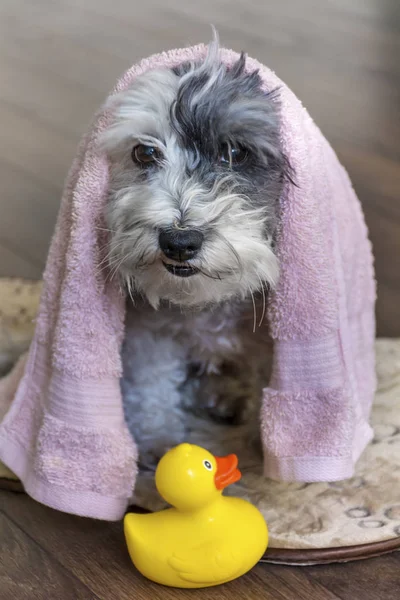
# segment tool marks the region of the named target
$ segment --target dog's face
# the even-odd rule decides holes
[[[124,280],[129,290],[143,295],[156,308],[163,299],[183,307],[201,307],[235,297],[243,298],[264,286],[274,286],[278,276],[278,262],[271,246],[277,222],[278,202],[287,168],[287,162],[279,144],[279,105],[275,94],[263,92],[258,72],[246,74],[244,56],[229,70],[218,60],[218,48],[211,49],[204,63],[148,72],[137,79],[132,87],[112,100],[110,106],[114,121],[102,139],[110,162],[110,184],[106,215],[110,236],[109,267]]]

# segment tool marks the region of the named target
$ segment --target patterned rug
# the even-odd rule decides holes
[[[217,429],[207,426],[195,433],[192,441],[200,442],[214,452],[223,446],[239,455],[243,478],[232,491],[236,495],[247,498],[259,507],[267,521],[270,533],[270,546],[265,559],[275,563],[304,564],[361,558],[400,548],[400,339],[381,339],[376,341],[378,386],[372,417],[375,437],[358,462],[355,476],[349,480],[330,483],[280,483],[263,478],[261,472],[261,462],[257,450],[243,447],[243,436],[240,428],[226,428],[216,436]],[[19,355],[27,349],[32,335],[41,286],[40,282],[0,279],[0,375],[8,370]],[[153,473],[141,473],[133,501],[140,506],[153,510],[163,506],[154,488]],[[0,477],[5,487],[16,487],[15,476],[0,462]]]

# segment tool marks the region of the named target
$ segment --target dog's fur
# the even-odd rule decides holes
[[[246,59],[244,55],[229,69],[220,62],[218,44],[216,39],[210,46],[205,62],[149,72],[137,78],[133,87],[112,98],[109,105],[114,120],[101,141],[110,161],[110,185],[105,219],[110,233],[107,258],[111,276],[119,276],[136,307],[128,313],[124,360],[124,390],[127,418],[133,432],[142,442],[142,451],[158,455],[184,436],[181,406],[222,419],[253,418],[265,383],[265,350],[268,338],[265,316],[266,293],[277,283],[279,267],[274,250],[274,240],[279,222],[279,198],[285,181],[291,178],[290,167],[279,142],[279,92],[263,90],[258,72],[246,72]],[[203,237],[201,249],[193,258],[183,261],[191,276],[177,276],[175,269],[183,266],[162,253],[159,241],[160,232],[188,231],[199,231]],[[135,163],[135,149],[140,145],[150,146],[157,159],[145,166]],[[157,426],[157,410],[163,409],[164,436]],[[243,161],[235,164],[235,156]]]

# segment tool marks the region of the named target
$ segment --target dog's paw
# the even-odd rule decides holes
[[[201,397],[195,407],[195,411],[200,413],[218,422],[229,424],[240,424],[245,422],[246,409],[249,399],[247,395],[238,395],[234,396],[223,393],[220,394],[211,392],[210,393]]]
[[[202,374],[188,379],[182,391],[182,400],[184,408],[203,418],[208,418],[217,422],[236,425],[246,423],[253,411],[255,399],[257,393],[247,376],[234,369],[223,366],[218,374]]]

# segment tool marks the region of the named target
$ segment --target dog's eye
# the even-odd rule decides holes
[[[233,146],[229,144],[224,144],[221,149],[220,162],[225,165],[232,166],[237,165],[243,163],[246,159],[248,154],[246,149],[240,146]]]
[[[154,146],[139,144],[133,148],[132,153],[132,160],[137,163],[144,166],[148,165],[155,162],[161,158],[161,154],[158,148]]]

